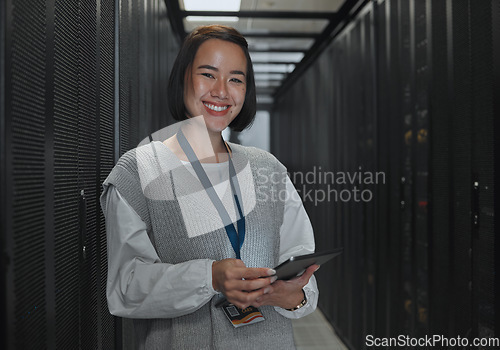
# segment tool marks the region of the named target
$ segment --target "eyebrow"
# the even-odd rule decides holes
[[[197,68],[199,69],[207,69],[212,70],[218,72],[219,70],[219,69],[210,65],[202,65]],[[231,74],[236,74],[245,76],[245,75],[242,71],[236,70],[234,70],[229,73]]]

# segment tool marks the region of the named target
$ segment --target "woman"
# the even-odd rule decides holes
[[[276,281],[272,267],[294,255],[308,254],[314,251],[314,240],[310,222],[283,165],[267,152],[224,142],[220,133],[228,126],[239,132],[253,122],[256,106],[254,76],[246,41],[234,28],[213,25],[197,28],[185,41],[174,64],[169,83],[169,104],[173,116],[181,122],[175,134],[162,142],[154,141],[130,151],[123,155],[104,183],[101,205],[105,214],[108,240],[108,274],[107,295],[110,312],[115,315],[134,319],[136,346],[142,349],[175,349],[294,348],[290,318],[299,318],[315,310],[318,293],[313,273],[319,266],[313,265],[300,277],[287,281]],[[235,314],[236,307],[247,316],[241,321],[230,320]]]

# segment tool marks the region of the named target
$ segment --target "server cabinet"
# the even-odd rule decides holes
[[[113,163],[113,117],[114,5],[107,2],[48,1],[35,3],[21,0],[2,3],[2,34],[3,87],[2,92],[2,244],[5,296],[2,300],[6,328],[3,338],[4,348],[114,348],[114,321],[107,311],[105,292],[106,251],[103,218],[96,204],[103,175],[109,172]]]
[[[374,198],[365,202],[333,200],[317,203],[305,203],[316,231],[317,246],[323,249],[344,245],[344,257],[317,273],[321,293],[320,307],[342,338],[351,348],[365,348],[366,335],[381,337],[440,335],[466,338],[498,336],[498,301],[494,294],[498,284],[499,245],[494,234],[494,160],[495,104],[494,93],[498,94],[498,55],[494,56],[498,4],[494,1],[442,1],[415,0],[409,1],[379,0],[368,4],[292,87],[277,98],[273,112],[272,149],[291,171],[307,171],[321,166],[323,171],[355,173],[360,170],[385,174],[385,183],[360,184],[360,189],[371,189]],[[339,191],[353,186],[333,182],[333,187]],[[314,191],[322,188],[316,184],[309,188]]]
[[[130,334],[123,333],[121,321],[109,314],[106,298],[107,265],[105,223],[99,204],[102,183],[121,154],[137,145],[139,141],[171,121],[165,99],[167,80],[178,45],[171,31],[164,0],[148,0],[137,2],[125,0],[95,2],[56,0],[35,3],[22,0],[11,0],[0,4],[0,65],[0,99],[1,221],[2,279],[1,312],[6,328],[2,329],[2,348],[69,349],[122,348],[122,334],[128,342]]]
[[[2,335],[3,348],[122,348],[122,334],[128,342],[130,334],[123,333],[120,320],[111,316],[107,308],[106,289],[107,268],[105,222],[98,202],[102,183],[121,154],[137,145],[139,141],[171,121],[165,99],[167,80],[178,45],[171,31],[164,2],[159,0],[135,2],[125,0],[88,2],[59,0],[36,3],[15,0],[2,3],[0,14],[2,19],[1,36],[1,118],[0,129],[2,233],[2,316],[7,326]]]

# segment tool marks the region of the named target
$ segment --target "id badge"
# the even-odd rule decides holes
[[[225,314],[234,327],[236,328],[260,322],[266,320],[257,307],[250,306],[244,309],[237,308],[235,305],[228,303],[222,306],[222,307]]]

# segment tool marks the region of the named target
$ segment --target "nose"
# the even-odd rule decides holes
[[[217,79],[214,83],[214,84],[210,93],[212,97],[216,97],[222,100],[227,98],[228,93],[227,92],[227,87],[224,81],[220,79]]]

